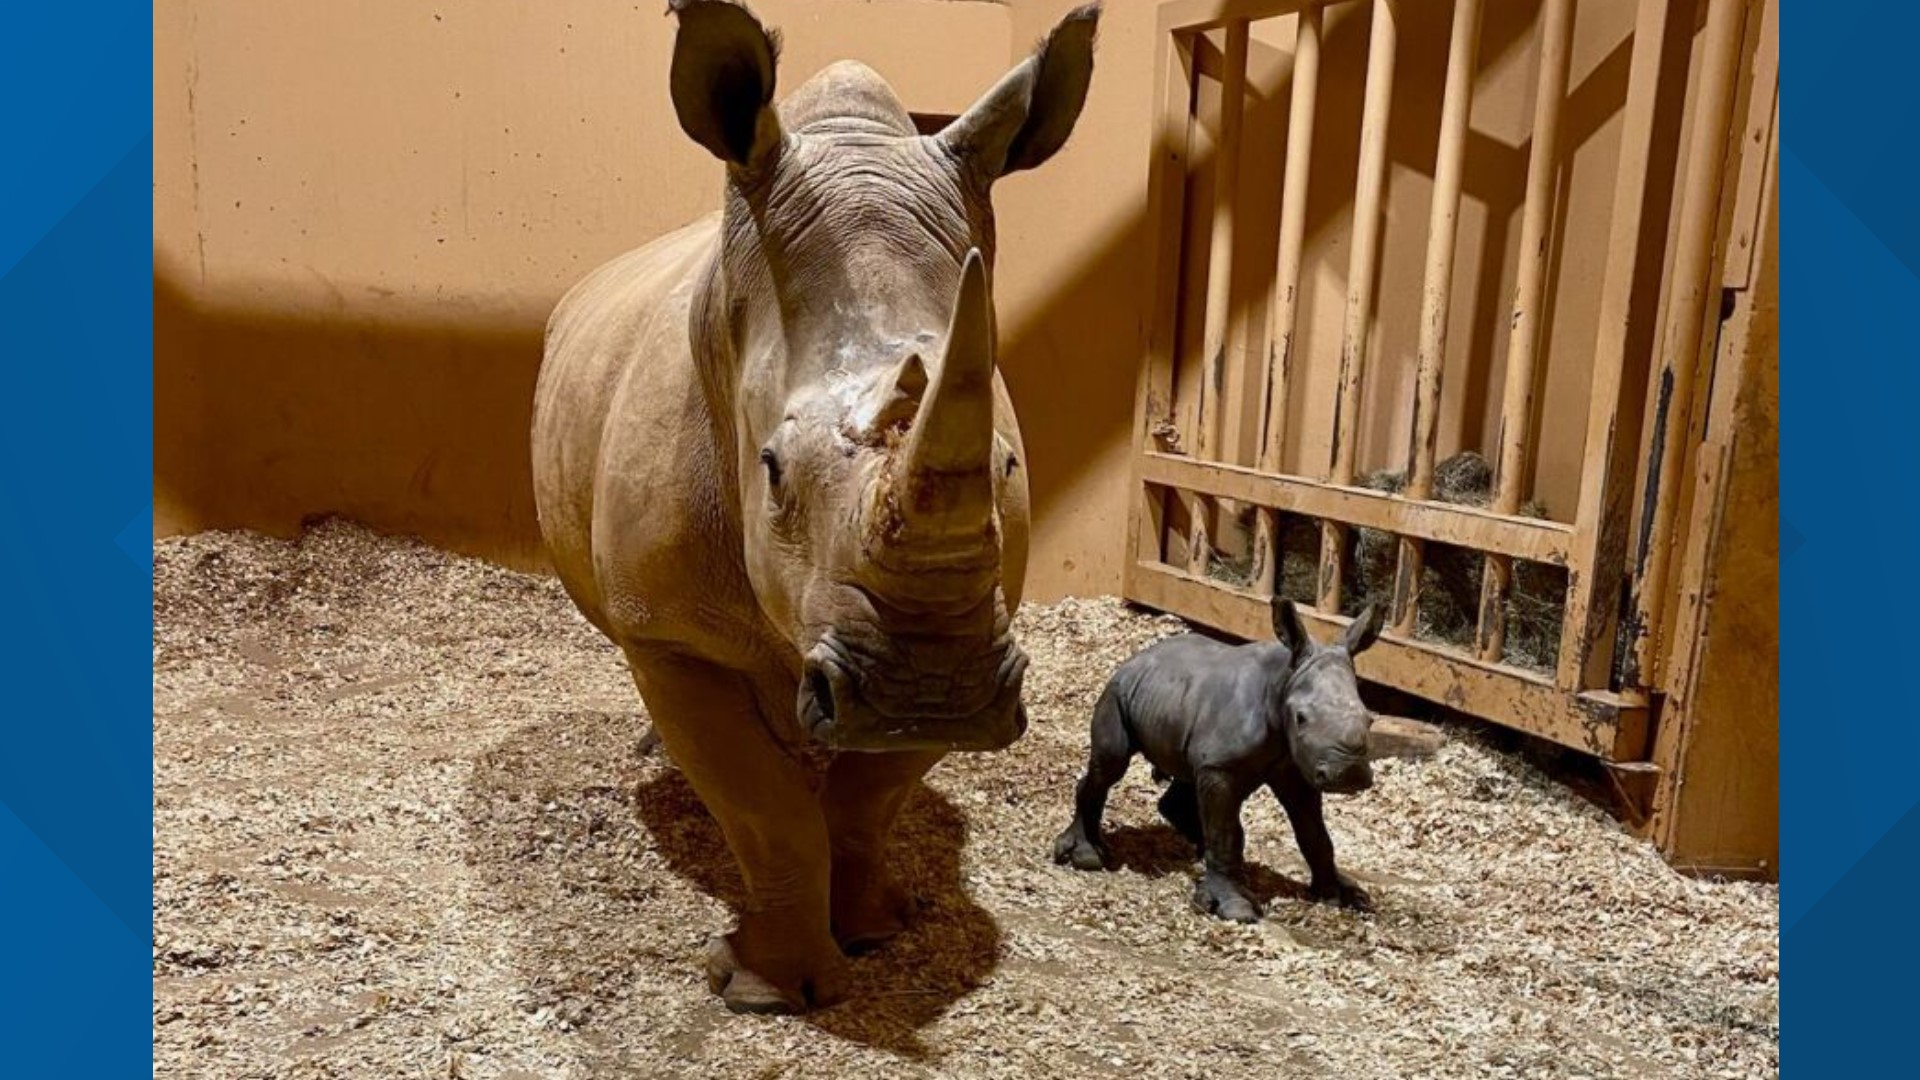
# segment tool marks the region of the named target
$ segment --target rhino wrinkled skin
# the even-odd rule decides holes
[[[536,396],[532,460],[541,528],[561,581],[587,618],[622,649],[664,747],[720,824],[748,887],[737,928],[709,946],[709,982],[733,1009],[787,1011],[827,1004],[845,993],[846,956],[898,932],[909,905],[883,864],[886,837],[910,787],[947,751],[1002,749],[1026,727],[1019,689],[1027,661],[1009,632],[1024,576],[1029,513],[1020,431],[994,364],[992,185],[1001,175],[1038,166],[1062,147],[1079,115],[1091,75],[1097,5],[1072,11],[1026,59],[940,134],[922,137],[885,81],[857,62],[830,66],[773,106],[779,42],[745,7],[723,0],[672,0],[679,22],[668,88],[683,130],[725,164],[724,210],[608,263],[573,288],[550,317]]]

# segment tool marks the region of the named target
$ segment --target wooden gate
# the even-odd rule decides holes
[[[1374,574],[1369,595],[1389,605],[1388,633],[1358,664],[1362,676],[1648,774],[1670,578],[1698,412],[1701,363],[1719,324],[1729,158],[1739,162],[1732,125],[1757,22],[1750,0],[1701,0],[1704,28],[1696,31],[1694,3],[1641,0],[1635,10],[1598,303],[1577,501],[1564,521],[1523,513],[1529,460],[1538,447],[1535,394],[1555,217],[1560,136],[1575,38],[1575,0],[1542,0],[1533,27],[1538,60],[1506,344],[1495,437],[1484,448],[1492,479],[1482,501],[1441,500],[1436,492],[1438,431],[1482,0],[1454,0],[1434,150],[1422,289],[1376,297],[1393,80],[1403,48],[1397,29],[1411,0],[1175,0],[1159,7],[1155,136],[1151,169],[1152,281],[1148,351],[1138,393],[1125,592],[1130,599],[1245,637],[1269,637],[1269,602],[1284,586],[1288,537],[1311,545],[1302,614],[1323,633],[1340,626],[1362,603],[1354,578],[1357,540],[1392,572]],[[1342,323],[1335,377],[1317,390],[1332,395],[1330,441],[1305,448],[1289,471],[1281,447],[1297,376],[1303,240],[1321,76],[1323,10],[1371,4]],[[1251,242],[1245,208],[1273,191],[1237,191],[1241,152],[1264,134],[1246,123],[1250,27],[1289,14],[1295,22],[1273,273],[1262,328],[1229,303],[1236,245]],[[1418,305],[1418,348],[1392,485],[1367,481],[1357,451],[1376,307]],[[1514,661],[1507,641],[1518,581],[1530,574],[1561,590],[1557,654],[1531,666]],[[1478,588],[1468,635],[1451,642],[1420,632],[1441,553]],[[1216,80],[1212,124],[1201,123],[1201,84]],[[1211,166],[1210,200],[1193,181],[1200,165]],[[1670,76],[1678,55],[1683,88]]]

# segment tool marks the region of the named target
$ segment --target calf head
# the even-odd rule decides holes
[[[1082,108],[1091,73],[1097,4],[1071,12],[1035,51],[942,132],[923,137],[883,79],[858,63],[833,64],[774,108],[777,41],[743,6],[723,0],[671,0],[680,21],[671,74],[672,98],[683,130],[728,166],[720,256],[697,300],[693,336],[710,400],[732,432],[736,458],[729,469],[751,582],[762,611],[802,657],[797,712],[812,735],[838,750],[997,749],[1011,743],[1026,727],[1019,691],[1027,661],[1009,632],[1026,560],[1027,493],[1019,431],[995,372],[996,333],[990,286],[994,239],[990,189],[999,176],[1040,165],[1064,144]]]
[[[1372,773],[1368,757],[1368,735],[1373,718],[1360,698],[1353,658],[1377,641],[1384,615],[1377,606],[1369,605],[1332,644],[1321,645],[1310,638],[1292,601],[1275,600],[1272,611],[1275,636],[1291,651],[1292,663],[1278,697],[1294,764],[1316,789],[1334,793],[1352,793],[1371,787]]]

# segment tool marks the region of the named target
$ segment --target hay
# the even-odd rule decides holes
[[[1422,638],[1458,647],[1471,647],[1475,636],[1485,558],[1467,549],[1429,543],[1425,548],[1416,634]],[[1506,608],[1505,662],[1537,670],[1552,670],[1557,663],[1567,584],[1565,568],[1518,561]],[[1396,537],[1376,529],[1350,529],[1347,565],[1352,569],[1341,604],[1343,615],[1356,615],[1369,603],[1390,603],[1399,553]],[[1321,530],[1313,519],[1283,514],[1277,544],[1280,560],[1276,594],[1305,604],[1317,600]],[[1433,499],[1441,503],[1485,507],[1491,502],[1492,468],[1478,452],[1462,451],[1436,464]],[[1213,549],[1208,576],[1242,589],[1252,584],[1251,540],[1255,510],[1245,506],[1230,513],[1248,546],[1239,550]],[[1361,477],[1360,486],[1394,495],[1405,489],[1407,474],[1399,470],[1379,470]],[[1519,508],[1521,516],[1546,519],[1546,504],[1532,500]]]
[[[1375,791],[1332,801],[1328,817],[1346,868],[1369,885],[1381,910],[1370,918],[1301,901],[1305,872],[1274,800],[1260,795],[1245,810],[1253,888],[1269,902],[1263,923],[1241,928],[1190,912],[1191,855],[1153,816],[1154,789],[1139,768],[1115,791],[1108,840],[1125,868],[1096,876],[1051,866],[1047,844],[1066,819],[1094,698],[1115,663],[1181,624],[1095,600],[1024,609],[1031,732],[1006,754],[952,756],[913,797],[898,848],[901,873],[927,904],[914,931],[854,966],[861,997],[812,1018],[730,1017],[708,993],[694,963],[707,934],[726,928],[740,883],[714,826],[675,769],[639,742],[645,719],[615,650],[580,620],[557,585],[331,523],[291,543],[232,533],[155,544],[153,1027],[156,1077],[1158,1077],[1758,1077],[1778,1073],[1778,892],[1772,887],[1684,880],[1602,813],[1520,759],[1459,730],[1433,760],[1382,762]]]
[[[1552,670],[1558,658],[1567,582],[1565,568],[1517,561],[1506,607],[1505,662],[1539,670]],[[1465,549],[1429,543],[1423,565],[1417,632],[1420,636],[1458,646],[1470,645],[1475,637],[1485,558]],[[1391,599],[1398,545],[1392,536],[1375,530],[1357,529],[1354,547],[1355,585],[1346,605],[1352,614],[1371,602],[1386,603]],[[1485,508],[1492,500],[1493,469],[1477,451],[1462,451],[1436,464],[1433,495],[1437,502]],[[1363,487],[1397,494],[1405,488],[1406,474],[1398,470],[1380,470],[1363,477]],[[1545,504],[1536,500],[1521,505],[1519,515],[1543,520],[1548,516]]]

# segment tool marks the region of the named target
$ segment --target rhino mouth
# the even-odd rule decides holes
[[[1326,751],[1308,772],[1308,781],[1319,791],[1329,794],[1356,794],[1371,788],[1374,779],[1370,761],[1365,753],[1355,754],[1336,751]]]
[[[799,722],[813,740],[835,751],[992,751],[1007,748],[1025,732],[1028,721],[1020,693],[1029,658],[1009,638],[950,672],[919,669],[897,656],[877,660],[857,657],[830,634],[807,653],[796,705]]]

